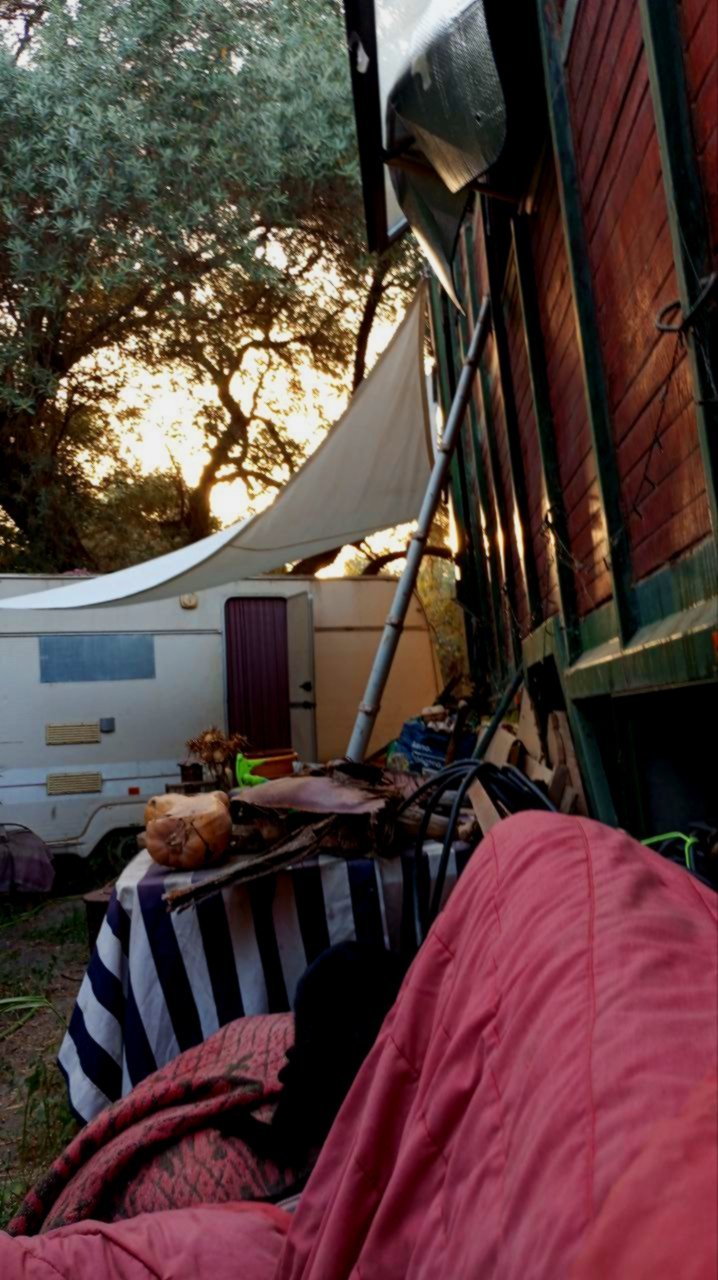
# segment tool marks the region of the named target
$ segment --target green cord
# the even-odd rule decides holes
[[[683,846],[685,865],[690,872],[695,870],[692,852],[693,848],[698,844],[698,838],[695,836],[689,836],[684,833],[677,831],[673,831],[645,839],[640,842],[645,846],[651,846],[664,843],[671,840],[677,840],[683,842]]]

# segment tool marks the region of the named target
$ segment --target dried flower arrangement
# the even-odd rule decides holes
[[[234,785],[234,765],[237,754],[246,750],[248,743],[246,738],[238,732],[227,736],[218,727],[212,726],[186,742],[186,746],[190,755],[198,758],[206,767],[214,780],[220,788],[229,789]]]

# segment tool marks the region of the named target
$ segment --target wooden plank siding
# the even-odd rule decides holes
[[[508,440],[496,344],[492,336],[486,347],[485,364],[489,390],[489,409],[495,434],[499,472],[497,479],[502,491],[505,516],[501,526],[504,544],[504,557],[511,560],[511,568],[516,586],[516,597],[512,604],[515,615],[514,620],[521,636],[528,634],[530,614],[526,586],[525,571],[520,544],[516,532],[520,525],[512,484]]]
[[[481,378],[478,374],[474,378],[467,422],[469,443],[462,446],[467,450],[475,525],[477,530],[476,540],[484,574],[487,616],[481,620],[495,657],[491,676],[502,684],[507,671],[513,669],[515,659],[508,622],[498,545],[495,489],[493,483],[487,424],[481,393]],[[466,315],[458,320],[460,348],[464,357],[478,317],[479,297],[471,277],[473,245],[469,243],[470,231],[467,225],[461,233],[458,246],[457,265]]]
[[[688,366],[684,349],[673,336],[659,333],[654,322],[659,309],[679,295],[638,8],[634,0],[582,0],[577,12],[567,68],[586,234],[612,423],[622,507],[628,530],[634,579],[639,580],[701,541],[710,531],[710,517]]]
[[[523,636],[529,632],[530,612],[524,566],[515,532],[519,520],[512,483],[508,439],[496,343],[492,332],[486,344],[481,366],[483,374],[483,401],[495,444],[491,468],[494,484],[501,491],[496,496],[496,516],[497,532],[502,568],[504,594],[510,613],[510,624]],[[484,244],[484,235],[480,208],[477,201],[474,218],[473,234],[475,283],[479,297],[489,292],[489,276]]]
[[[678,6],[684,45],[684,60],[697,159],[702,181],[713,252],[718,256],[718,8],[714,0],[681,0]]]
[[[542,469],[540,445],[534,408],[515,258],[512,249],[504,287],[503,302],[512,376],[514,384],[518,426],[528,501],[528,529],[523,530],[524,556],[533,555],[537,574],[542,614],[544,619],[559,612],[558,587],[555,561],[544,525],[548,505]]]
[[[535,0],[537,53],[543,73],[545,134],[502,190],[497,173],[483,174],[459,236],[456,272],[466,316],[453,315],[459,351],[464,351],[483,295],[490,297],[493,327],[485,345],[460,446],[467,465],[467,530],[483,575],[480,620],[488,606],[494,625],[481,627],[482,648],[492,665],[487,685],[495,695],[519,663],[542,710],[566,707],[595,817],[645,833],[657,829],[647,807],[635,818],[617,778],[634,756],[632,732],[650,699],[663,698],[661,721],[682,727],[672,747],[648,733],[631,777],[643,805],[669,790],[693,789],[692,769],[682,744],[692,716],[681,690],[698,701],[718,676],[716,645],[718,413],[714,382],[718,347],[718,310],[712,273],[718,268],[718,0]],[[701,817],[711,813],[711,787],[700,799]]]
[[[569,537],[565,553],[574,565],[578,611],[583,616],[609,599],[612,593],[611,575],[607,565],[608,543],[601,505],[597,473],[587,409],[575,314],[553,157],[550,150],[544,159],[534,201],[535,213],[531,220],[531,237],[550,394]]]

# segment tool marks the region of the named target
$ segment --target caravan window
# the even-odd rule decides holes
[[[88,682],[155,678],[155,659],[154,636],[146,633],[121,633],[117,634],[53,634],[39,637],[40,679],[42,683]]]

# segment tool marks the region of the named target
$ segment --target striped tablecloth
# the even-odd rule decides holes
[[[297,982],[308,964],[327,946],[350,939],[374,941],[399,950],[402,928],[412,927],[414,858],[344,860],[326,855],[244,886],[231,886],[182,911],[169,914],[163,898],[169,888],[197,882],[213,873],[172,873],[160,867],[143,851],[128,865],[117,882],[59,1054],[59,1064],[66,1078],[71,1109],[84,1123],[182,1051],[201,1042],[231,1020],[244,1015],[284,1011],[292,1006]],[[444,896],[449,893],[468,854],[452,851]],[[438,864],[440,846],[425,846],[432,878]]]

